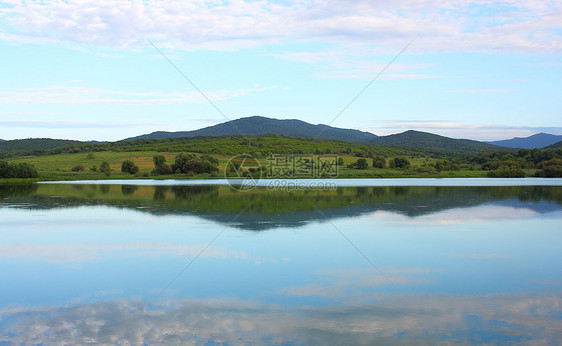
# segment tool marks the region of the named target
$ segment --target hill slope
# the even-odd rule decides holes
[[[152,139],[177,138],[203,136],[244,135],[252,136],[263,135],[268,133],[293,137],[312,138],[336,140],[340,140],[355,143],[367,143],[378,137],[372,133],[351,129],[343,129],[320,124],[315,125],[296,119],[275,119],[258,116],[252,116],[238,119],[192,131],[166,132],[161,131],[126,139],[126,140],[141,139]]]
[[[548,146],[543,149],[557,149],[562,148],[562,141],[560,141],[556,143]]]
[[[72,140],[52,139],[42,138],[31,138],[29,139],[21,139],[4,141],[0,141],[0,153],[7,153],[21,151],[28,151],[50,149],[72,145],[79,144],[85,144],[85,142],[78,141]]]
[[[371,141],[372,144],[387,145],[409,148],[445,151],[451,153],[462,153],[486,151],[501,150],[506,148],[486,143],[464,139],[455,139],[429,133],[418,131],[410,130],[402,133],[385,136],[381,136]]]
[[[556,143],[562,140],[562,135],[555,135],[543,133],[539,133],[528,137],[515,137],[511,139],[507,140],[491,141],[486,143],[498,145],[506,147],[515,148],[522,148],[526,149],[539,148],[543,148]]]

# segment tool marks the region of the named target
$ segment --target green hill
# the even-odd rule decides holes
[[[252,116],[229,121],[223,123],[193,131],[167,132],[160,131],[126,139],[126,140],[143,139],[153,139],[176,138],[203,136],[216,136],[235,135],[256,136],[268,134],[272,134],[293,137],[338,140],[354,143],[366,143],[378,137],[372,133],[351,129],[338,128],[320,124],[315,125],[296,119],[276,119],[259,116]]]
[[[115,142],[83,142],[71,140],[51,139],[25,139],[0,142],[0,155],[4,157],[97,151],[156,151],[169,152],[186,151],[216,154],[235,154],[246,152],[263,154],[272,153],[331,153],[358,154],[355,156],[369,156],[373,154],[397,154],[398,152],[414,154],[425,154],[441,156],[451,156],[489,151],[508,150],[512,149],[466,139],[455,139],[424,132],[410,130],[399,134],[378,137],[371,133],[357,130],[337,128],[325,125],[313,125],[296,119],[282,120],[256,116],[243,118],[188,132],[159,132]]]
[[[246,136],[259,136],[269,134],[274,134],[280,136],[344,141],[350,143],[373,144],[385,146],[396,146],[417,151],[428,151],[432,153],[439,153],[458,154],[507,149],[507,148],[487,143],[464,139],[455,139],[428,133],[410,130],[403,133],[378,137],[371,133],[357,130],[337,128],[321,124],[313,125],[297,119],[280,120],[258,116],[253,116],[226,122],[194,131],[170,132],[157,132],[127,139],[125,140],[180,138],[239,135]]]
[[[0,153],[10,153],[15,152],[24,151],[28,152],[38,150],[45,150],[72,145],[83,144],[86,142],[71,140],[56,139],[40,138],[31,138],[29,139],[21,139],[5,141],[0,141]]]
[[[261,157],[270,153],[281,154],[312,154],[316,153],[331,154],[355,154],[363,156],[368,156],[372,154],[388,155],[399,154],[405,155],[414,154],[412,150],[367,144],[354,143],[332,140],[316,140],[309,138],[303,138],[287,137],[270,134],[261,136],[242,136],[238,135],[224,136],[203,136],[184,138],[150,139],[125,140],[116,142],[100,143],[85,143],[60,147],[33,152],[16,152],[17,155],[43,155],[69,153],[106,151],[119,152],[147,151],[170,152],[188,152],[227,155],[234,155],[247,153]]]
[[[500,150],[508,148],[466,139],[455,139],[424,132],[410,130],[402,133],[378,137],[369,143],[381,145],[415,149],[419,150],[442,151],[453,154],[471,153],[476,152]]]

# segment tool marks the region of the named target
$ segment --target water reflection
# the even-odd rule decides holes
[[[433,186],[429,187],[392,186],[382,187],[341,187],[334,191],[311,190],[285,191],[270,191],[263,186],[248,192],[235,191],[226,186],[149,186],[127,185],[67,185],[55,184],[41,185],[29,184],[25,185],[0,185],[0,196],[15,206],[19,203],[35,209],[45,209],[100,205],[138,210],[157,215],[195,215],[202,218],[248,230],[264,230],[281,227],[298,227],[308,222],[369,214],[379,211],[395,212],[411,217],[437,214],[446,210],[472,207],[491,203],[513,208],[518,211],[523,209],[541,214],[556,210],[562,203],[562,187],[549,186],[459,187]],[[323,211],[318,214],[317,208]]]
[[[554,295],[493,295],[487,296],[430,296],[405,298],[379,297],[380,303],[372,304],[319,307],[282,307],[277,305],[231,299],[169,301],[156,307],[148,307],[145,303],[135,300],[123,300],[64,307],[0,310],[0,316],[6,320],[0,327],[3,335],[0,341],[11,343],[102,344],[248,344],[410,344],[557,344],[562,338],[562,326],[559,315],[562,297]]]
[[[262,188],[240,193],[223,186],[59,185],[29,185],[0,185],[0,321],[0,344],[73,344],[96,343],[164,344],[171,343],[212,344],[467,344],[556,344],[562,337],[562,281],[561,252],[562,188],[554,186],[542,187],[346,187],[331,191],[272,191]],[[164,287],[169,287],[152,305],[148,305]],[[351,246],[337,229],[354,242],[360,251]]]

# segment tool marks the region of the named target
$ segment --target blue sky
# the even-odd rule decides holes
[[[9,0],[0,2],[0,139],[43,137],[89,140],[116,140],[157,130],[174,131],[195,129],[246,116],[257,115],[279,118],[296,118],[309,122],[363,130],[382,135],[413,129],[459,138],[490,140],[532,135],[540,131],[562,135],[562,2],[521,0],[492,1],[405,0],[392,2],[335,0],[311,1],[108,1],[31,1]],[[213,102],[225,116],[212,107],[148,41],[161,49]],[[410,46],[335,120],[336,115],[410,42]]]

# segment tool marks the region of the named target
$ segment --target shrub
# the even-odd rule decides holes
[[[363,170],[368,168],[368,163],[366,159],[362,158],[356,161],[355,166],[356,169],[361,169]]]
[[[198,174],[207,173],[218,172],[218,160],[211,156],[207,155],[203,155],[199,157],[193,154],[180,153],[176,157],[174,164],[171,165],[171,169],[174,171],[180,170],[180,173],[189,174]]]
[[[26,163],[21,163],[17,164],[13,163],[9,163],[6,161],[0,161],[0,178],[37,178],[39,175],[37,171],[33,165]]]
[[[153,160],[155,167],[164,165],[166,161],[166,157],[165,159],[164,155],[158,154],[153,157]]]
[[[77,165],[73,167],[72,166],[71,171],[76,172],[80,172],[85,170],[84,166],[80,165]]]
[[[102,162],[99,168],[99,171],[103,173],[108,176],[110,175],[110,173],[111,169],[109,163],[107,161],[103,161],[105,162]]]
[[[121,171],[125,173],[135,174],[138,173],[139,169],[138,166],[135,165],[133,161],[129,160],[126,160],[122,162]]]
[[[375,156],[377,157],[373,158],[372,164],[374,168],[385,168],[386,166],[386,160],[384,157],[380,156]]]
[[[407,158],[403,157],[397,157],[390,161],[389,166],[392,168],[398,168],[403,169],[401,168],[406,168],[410,167],[411,163],[410,162]]]
[[[488,178],[489,177],[496,178],[512,178],[525,177],[525,174],[520,168],[516,167],[501,166],[501,167],[495,170],[492,170],[487,173]]]
[[[164,155],[158,154],[153,157],[154,167],[155,167],[153,171],[150,173],[153,175],[168,175],[173,174],[173,171],[171,167],[167,164],[166,163],[166,159]]]
[[[562,177],[562,165],[550,165],[545,167],[541,170],[536,173],[535,176],[540,177],[554,178],[558,178]]]

